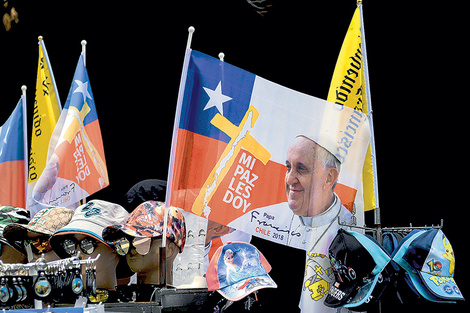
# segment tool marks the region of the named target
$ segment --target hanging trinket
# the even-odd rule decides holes
[[[6,305],[7,303],[10,299],[10,293],[9,288],[7,282],[7,278],[5,277],[1,277],[0,280],[0,301],[2,305]]]
[[[81,272],[80,268],[73,268],[72,271],[72,277],[71,286],[72,292],[76,295],[80,295],[84,288],[83,283],[81,276]]]
[[[50,295],[52,291],[52,286],[48,279],[47,278],[44,270],[42,270],[38,272],[38,276],[34,284],[34,291],[37,297],[42,298],[44,298]]]

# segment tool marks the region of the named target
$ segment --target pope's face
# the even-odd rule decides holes
[[[327,174],[322,162],[316,158],[315,146],[314,142],[304,137],[297,137],[289,148],[286,157],[286,164],[287,170],[285,178],[285,185],[289,208],[297,215],[304,216],[314,216],[320,214],[324,208],[322,206],[322,202],[325,196],[324,188],[324,184]]]

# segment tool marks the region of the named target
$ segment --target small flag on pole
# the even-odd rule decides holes
[[[55,81],[47,52],[43,38],[39,36],[39,44],[38,42],[39,51],[36,89],[36,96],[34,104],[32,125],[31,146],[29,160],[28,189],[28,199],[38,179],[42,173],[46,164],[48,153],[49,142],[60,115],[61,110],[61,106]]]
[[[75,207],[80,200],[109,185],[108,176],[101,133],[96,109],[90,83],[84,61],[83,52],[80,57],[66,103],[55,128],[49,146],[49,154],[47,164],[32,193],[30,207],[32,216],[41,209],[50,206]]]
[[[27,144],[26,133],[26,100],[24,94],[16,106],[13,112],[8,119],[0,128],[0,205],[12,206],[24,208],[26,204],[26,173],[27,157],[26,148]]]
[[[369,87],[366,79],[365,64],[366,60],[363,43],[364,42],[363,33],[361,25],[361,4],[359,4],[354,14],[342,46],[336,65],[330,86],[327,100],[362,112],[370,116],[370,100],[367,96],[367,90]],[[374,143],[373,131],[371,133],[371,143],[368,147],[362,174],[364,206],[364,211],[372,210],[378,207],[377,187],[374,179],[376,175],[376,168],[372,158],[371,147]]]

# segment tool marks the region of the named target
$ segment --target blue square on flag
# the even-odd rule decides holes
[[[219,113],[225,117],[237,127],[243,118],[249,106],[255,78],[255,75],[213,58],[209,58],[205,55],[194,50],[189,65],[183,102],[181,118],[179,127],[196,133],[228,143],[231,138],[210,123],[215,114]]]

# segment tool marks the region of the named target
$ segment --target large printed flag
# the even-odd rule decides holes
[[[171,205],[260,237],[276,242],[306,249],[299,240],[294,240],[301,235],[294,228],[298,220],[287,205],[285,182],[287,149],[297,135],[306,134],[337,157],[342,162],[339,182],[335,190],[343,204],[352,210],[356,191],[360,184],[361,172],[370,134],[367,119],[361,112],[334,104],[284,87],[197,51],[187,50],[180,87],[170,163],[168,198]]]
[[[100,128],[90,83],[82,54],[79,59],[67,100],[53,133],[50,143],[48,161],[46,167],[33,190],[30,207],[32,216],[45,206],[52,206],[73,207],[80,200],[109,185],[107,170]]]
[[[31,148],[29,158],[28,199],[31,195],[35,184],[45,168],[47,159],[49,143],[54,129],[60,116],[61,108],[60,102],[51,66],[44,43],[41,37],[38,44],[39,50],[36,90],[36,96],[34,104],[32,125]]]
[[[368,110],[365,80],[363,47],[361,41],[363,35],[361,31],[361,11],[359,5],[354,14],[340,52],[332,79],[328,95],[327,100],[351,108],[358,110],[367,114]],[[363,168],[363,187],[364,209],[366,211],[375,209],[377,201],[375,194],[376,183],[374,185],[374,177],[376,174],[373,166],[371,152],[371,146],[369,145]]]
[[[5,123],[0,128],[0,205],[14,206],[25,208],[26,201],[26,171],[27,157],[26,148],[27,144],[26,133],[26,107],[25,98],[23,95],[13,112]]]

